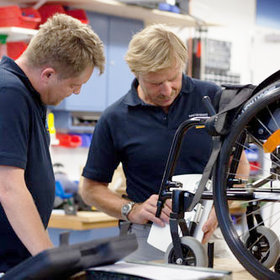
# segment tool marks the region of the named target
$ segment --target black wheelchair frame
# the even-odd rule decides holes
[[[178,228],[180,228],[183,236],[192,236],[196,225],[195,223],[187,224],[184,218],[185,212],[192,211],[197,203],[201,200],[213,200],[213,191],[205,191],[206,182],[209,178],[209,174],[216,174],[217,163],[210,167],[211,171],[204,179],[203,176],[195,194],[181,189],[183,183],[172,181],[176,165],[180,152],[183,139],[188,130],[194,127],[205,127],[207,121],[209,117],[202,118],[194,118],[184,121],[178,128],[174,136],[168,157],[160,188],[156,216],[159,217],[166,200],[172,198],[172,211],[170,215],[170,228],[174,254],[173,259],[169,261],[176,264],[183,264],[188,265],[188,261],[184,256],[184,252],[181,243],[181,239]],[[248,243],[252,244],[255,241],[260,239],[260,235],[257,230],[258,226],[263,226],[264,222],[260,213],[259,201],[256,199],[260,196],[263,196],[260,202],[279,202],[279,197],[274,198],[264,194],[271,193],[271,189],[262,189],[261,187],[271,180],[279,179],[277,174],[280,174],[280,164],[271,167],[271,174],[261,179],[250,184],[252,190],[247,188],[237,188],[236,185],[240,185],[248,182],[231,175],[227,178],[227,187],[226,196],[227,200],[250,201],[246,210],[247,217],[246,218],[249,231]],[[262,91],[255,105],[259,104],[261,99],[268,100],[272,94],[274,99],[280,99],[280,90],[273,87],[271,90]],[[234,163],[230,166],[230,174],[235,174],[238,166],[238,160],[240,159],[243,148],[241,144],[234,151],[232,155]],[[271,272],[262,271],[253,272],[255,268],[245,267],[252,274],[260,279],[271,279]],[[279,257],[272,277],[280,278],[279,271],[280,258]],[[213,147],[219,143],[224,143],[220,136],[213,136]],[[245,144],[246,139],[245,135],[241,134],[238,138],[237,142]],[[213,115],[215,110],[207,103],[209,114]],[[210,254],[210,267],[213,263],[213,255]],[[257,259],[260,252],[252,253]],[[274,153],[278,158],[279,154],[278,148]],[[272,190],[280,193],[280,189],[274,189]],[[235,254],[238,260],[240,256]],[[246,104],[250,104],[250,99]],[[214,183],[214,191],[215,189],[215,181]],[[237,118],[241,116],[243,112]]]

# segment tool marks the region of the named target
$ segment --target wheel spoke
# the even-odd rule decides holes
[[[217,215],[221,229],[228,244],[235,255],[244,266],[250,272],[258,279],[270,279],[279,278],[280,264],[280,243],[279,238],[280,230],[280,138],[277,131],[280,127],[280,89],[272,94],[267,94],[260,93],[260,98],[254,98],[254,104],[246,108],[234,123],[230,133],[224,141],[215,173],[214,197]],[[245,168],[247,164],[240,155],[243,150],[247,156],[251,155],[250,174],[246,177]],[[239,201],[240,206],[233,214],[231,206],[234,200]],[[276,262],[275,273],[273,268]]]

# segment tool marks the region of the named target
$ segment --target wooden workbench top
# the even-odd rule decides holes
[[[249,272],[245,270],[243,266],[239,263],[237,259],[233,258],[229,259],[225,258],[215,258],[214,263],[214,269],[232,271],[232,280],[255,280],[256,278],[252,276]]]
[[[53,210],[49,223],[48,227],[53,228],[61,228],[75,230],[87,230],[97,228],[115,227],[118,223],[117,219],[106,214],[102,212],[95,211],[89,212],[91,211],[80,211],[75,215],[66,215],[64,210]]]

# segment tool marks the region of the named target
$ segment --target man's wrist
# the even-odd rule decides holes
[[[129,221],[128,216],[132,210],[135,204],[136,203],[131,201],[123,205],[121,209],[121,213],[123,220],[128,221]]]

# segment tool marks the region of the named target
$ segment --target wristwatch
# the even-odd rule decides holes
[[[129,202],[128,203],[123,205],[121,209],[121,214],[123,219],[127,221],[129,221],[128,216],[131,211],[132,210],[134,205],[135,205],[135,202],[131,202],[133,201]]]

